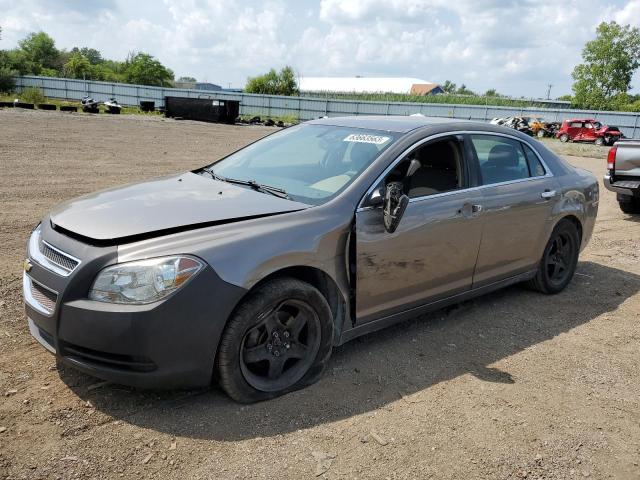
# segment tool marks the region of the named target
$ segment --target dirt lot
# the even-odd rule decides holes
[[[21,302],[21,273],[25,242],[31,228],[56,202],[98,189],[193,168],[273,130],[265,127],[237,127],[165,120],[156,117],[63,115],[59,113],[0,110],[0,295],[0,478],[191,478],[198,479],[257,478],[383,478],[488,479],[640,478],[640,219],[621,214],[611,193],[602,189],[599,217],[591,244],[582,255],[576,276],[567,291],[549,298],[517,286],[362,338],[336,350],[325,378],[310,388],[261,405],[243,406],[231,402],[215,387],[207,391],[142,392],[101,382],[57,365],[53,357],[29,337]],[[593,150],[599,158],[566,157],[601,177],[604,167],[601,150]]]

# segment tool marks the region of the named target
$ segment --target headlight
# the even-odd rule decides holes
[[[204,266],[202,262],[194,258],[186,256],[171,256],[119,264],[105,268],[97,276],[89,293],[89,299],[105,302],[121,304],[145,304],[157,301],[182,287],[189,279],[197,274]]]
[[[33,230],[30,236],[28,244],[28,254],[32,256],[33,255],[40,251],[39,246],[41,235],[41,223],[39,223]]]

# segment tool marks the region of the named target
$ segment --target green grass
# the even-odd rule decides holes
[[[439,104],[491,106],[520,107],[544,107],[549,108],[549,103],[538,102],[534,99],[517,99],[501,97],[491,97],[472,95],[441,94],[435,95],[417,95],[386,93],[382,93],[360,94],[356,93],[350,94],[344,93],[338,94],[317,92],[319,93],[305,93],[303,97],[324,98],[342,100],[374,101],[387,102],[426,103]]]
[[[545,138],[541,140],[546,146],[557,154],[581,157],[588,157],[593,158],[606,159],[610,147],[604,146],[597,146],[590,142],[571,142],[563,143],[554,138]],[[603,169],[605,164],[603,163]]]

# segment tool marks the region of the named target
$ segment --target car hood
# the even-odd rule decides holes
[[[308,205],[259,192],[251,189],[214,180],[206,176],[189,172],[183,174],[160,178],[97,192],[74,199],[57,206],[49,216],[54,227],[82,237],[103,242],[134,240],[191,229],[284,213],[305,209]]]

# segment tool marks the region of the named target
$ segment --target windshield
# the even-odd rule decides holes
[[[231,155],[212,165],[207,169],[222,179],[250,181],[284,190],[292,200],[317,205],[327,201],[341,191],[369,166],[374,159],[397,139],[398,134],[382,131],[323,125],[297,125],[283,130],[267,137]]]

